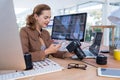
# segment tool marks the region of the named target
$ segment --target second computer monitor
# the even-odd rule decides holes
[[[84,37],[85,33],[86,23],[87,13],[79,13],[75,14],[71,14],[67,15],[55,16],[53,21],[52,36],[51,34],[52,39],[67,40],[80,40],[82,43],[84,41]]]

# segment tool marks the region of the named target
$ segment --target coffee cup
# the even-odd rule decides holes
[[[120,49],[114,49],[114,55],[113,55],[115,60],[120,60]]]

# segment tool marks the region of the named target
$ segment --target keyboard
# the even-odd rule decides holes
[[[47,58],[45,60],[37,62],[33,62],[33,69],[32,70],[20,71],[11,73],[5,74],[0,75],[0,80],[11,80],[23,78],[33,76],[40,75],[53,72],[60,71],[63,69],[65,69],[57,63]]]
[[[84,50],[85,55],[88,56],[95,56],[88,50]]]

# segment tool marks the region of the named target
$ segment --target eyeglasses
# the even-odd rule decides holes
[[[87,66],[88,65],[82,64],[70,63],[68,65],[68,69],[74,68],[78,68],[81,69],[86,70]]]

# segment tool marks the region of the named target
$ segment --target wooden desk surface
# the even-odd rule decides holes
[[[120,79],[116,78],[104,77],[97,76],[97,68],[94,67],[89,65],[88,66],[86,70],[76,69],[67,69],[67,65],[70,63],[74,63],[85,64],[82,62],[77,60],[65,59],[51,58],[50,59],[58,63],[65,68],[64,70],[56,72],[46,74],[42,75],[35,76],[22,79],[18,79],[21,80],[120,80]],[[120,62],[114,61],[112,61],[114,62],[113,65],[115,63],[115,65],[119,65],[120,63]],[[108,62],[108,64],[107,68],[109,66],[111,67],[112,65],[110,66],[110,65],[112,62],[110,64]],[[92,58],[90,61],[88,60],[90,62],[92,62]],[[93,62],[95,65],[94,59]],[[120,69],[120,66],[116,66],[119,67]]]
[[[107,54],[105,55],[108,57],[107,61],[107,65],[100,65],[96,64],[96,60],[94,59],[84,59],[83,61],[93,65],[97,67],[110,68],[119,68],[120,70],[120,61],[114,60],[113,56],[111,56]]]
[[[92,64],[93,66],[107,68],[120,68],[120,64],[119,66],[120,62],[120,61],[115,60],[113,56],[109,55],[111,53],[101,53],[104,54],[106,57],[107,55],[107,65],[100,65],[96,64],[96,60],[94,59],[85,59],[82,61],[89,63],[87,64]],[[107,47],[102,45],[100,49],[101,50],[109,50],[109,48]],[[85,44],[85,46],[88,45],[90,44]],[[100,52],[99,54],[101,54]]]

